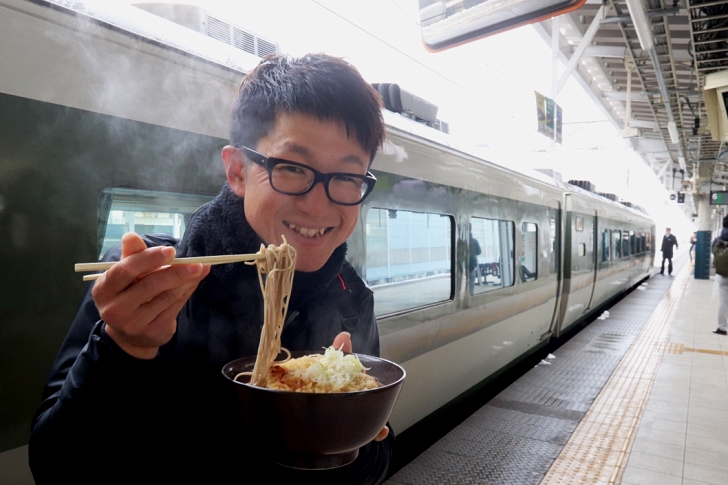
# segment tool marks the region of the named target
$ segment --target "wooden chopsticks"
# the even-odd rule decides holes
[[[210,256],[179,258],[175,258],[169,263],[170,265],[183,264],[196,264],[211,265],[250,261],[254,261],[265,256],[259,252],[254,254],[246,254],[228,255]],[[105,271],[114,266],[118,262],[97,262],[95,263],[79,263],[75,264],[75,272],[98,271]],[[90,281],[99,278],[103,273],[87,275],[83,276],[83,281]]]

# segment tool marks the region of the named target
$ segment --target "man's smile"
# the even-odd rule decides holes
[[[284,222],[284,225],[290,229],[298,233],[303,236],[312,238],[321,236],[331,229],[326,227],[317,229],[298,226],[292,223]]]

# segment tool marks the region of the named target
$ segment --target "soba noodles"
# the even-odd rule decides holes
[[[296,250],[285,241],[281,246],[270,245],[266,248],[263,244],[258,252],[266,257],[256,260],[260,285],[263,293],[264,303],[264,319],[255,366],[252,372],[240,373],[235,379],[242,375],[251,375],[250,384],[265,387],[267,376],[279,353],[284,350],[288,355],[287,361],[291,354],[281,347],[281,335],[287,312],[295,269],[296,259]]]
[[[235,376],[235,381],[242,376],[250,376],[250,385],[286,391],[322,393],[359,391],[379,387],[378,381],[373,377],[366,374],[366,369],[355,354],[346,355],[340,350],[330,346],[323,355],[309,355],[296,359],[290,359],[290,352],[281,347],[281,336],[287,312],[295,269],[296,257],[296,250],[288,244],[284,237],[284,243],[278,247],[270,244],[267,248],[262,245],[259,254],[264,256],[256,260],[260,284],[264,300],[264,320],[255,364],[252,372],[242,372]],[[276,358],[282,351],[288,355],[285,360],[275,362]]]

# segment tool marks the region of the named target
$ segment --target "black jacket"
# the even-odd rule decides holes
[[[723,227],[721,231],[721,234],[713,240],[711,244],[711,248],[715,247],[721,240],[724,241],[728,242],[728,228]]]
[[[30,464],[37,483],[245,483],[260,471],[272,483],[282,479],[301,480],[307,478],[320,483],[376,483],[384,478],[392,454],[393,436],[360,449],[359,458],[349,466],[326,472],[301,472],[275,466],[256,445],[256,439],[239,423],[233,387],[221,374],[222,367],[229,361],[256,353],[263,319],[263,302],[255,265],[234,264],[214,266],[179,314],[177,334],[152,361],[137,360],[123,352],[104,332],[104,326],[88,291],[54,365],[34,421],[29,448]],[[346,244],[338,248],[324,267],[315,273],[296,273],[281,345],[290,350],[318,350],[331,344],[338,332],[349,331],[355,352],[379,356],[379,342],[371,291],[345,260]],[[243,216],[243,202],[226,186],[217,198],[197,211],[178,245],[178,257],[257,252],[261,242]],[[146,236],[147,245],[171,245],[177,242],[168,236]],[[119,259],[120,250],[117,246],[104,259]]]
[[[678,247],[678,243],[676,238],[673,234],[667,235],[666,233],[663,237],[661,248],[662,254],[663,252],[663,257],[668,258],[673,258],[673,246]]]

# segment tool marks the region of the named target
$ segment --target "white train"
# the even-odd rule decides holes
[[[76,1],[72,11],[60,0],[0,0],[0,267],[0,470],[20,476],[33,413],[54,357],[75,315],[85,284],[73,270],[74,263],[95,260],[126,231],[182,233],[188,215],[218,192],[225,179],[218,152],[227,142],[229,104],[243,73],[257,64],[260,58],[134,8]],[[385,112],[389,139],[372,167],[379,182],[362,207],[360,224],[350,240],[349,259],[374,289],[383,356],[404,365],[409,375],[391,421],[399,434],[520,360],[540,350],[648,276],[654,260],[654,223],[644,212],[540,174],[526,176],[448,146],[448,135],[391,112]]]

